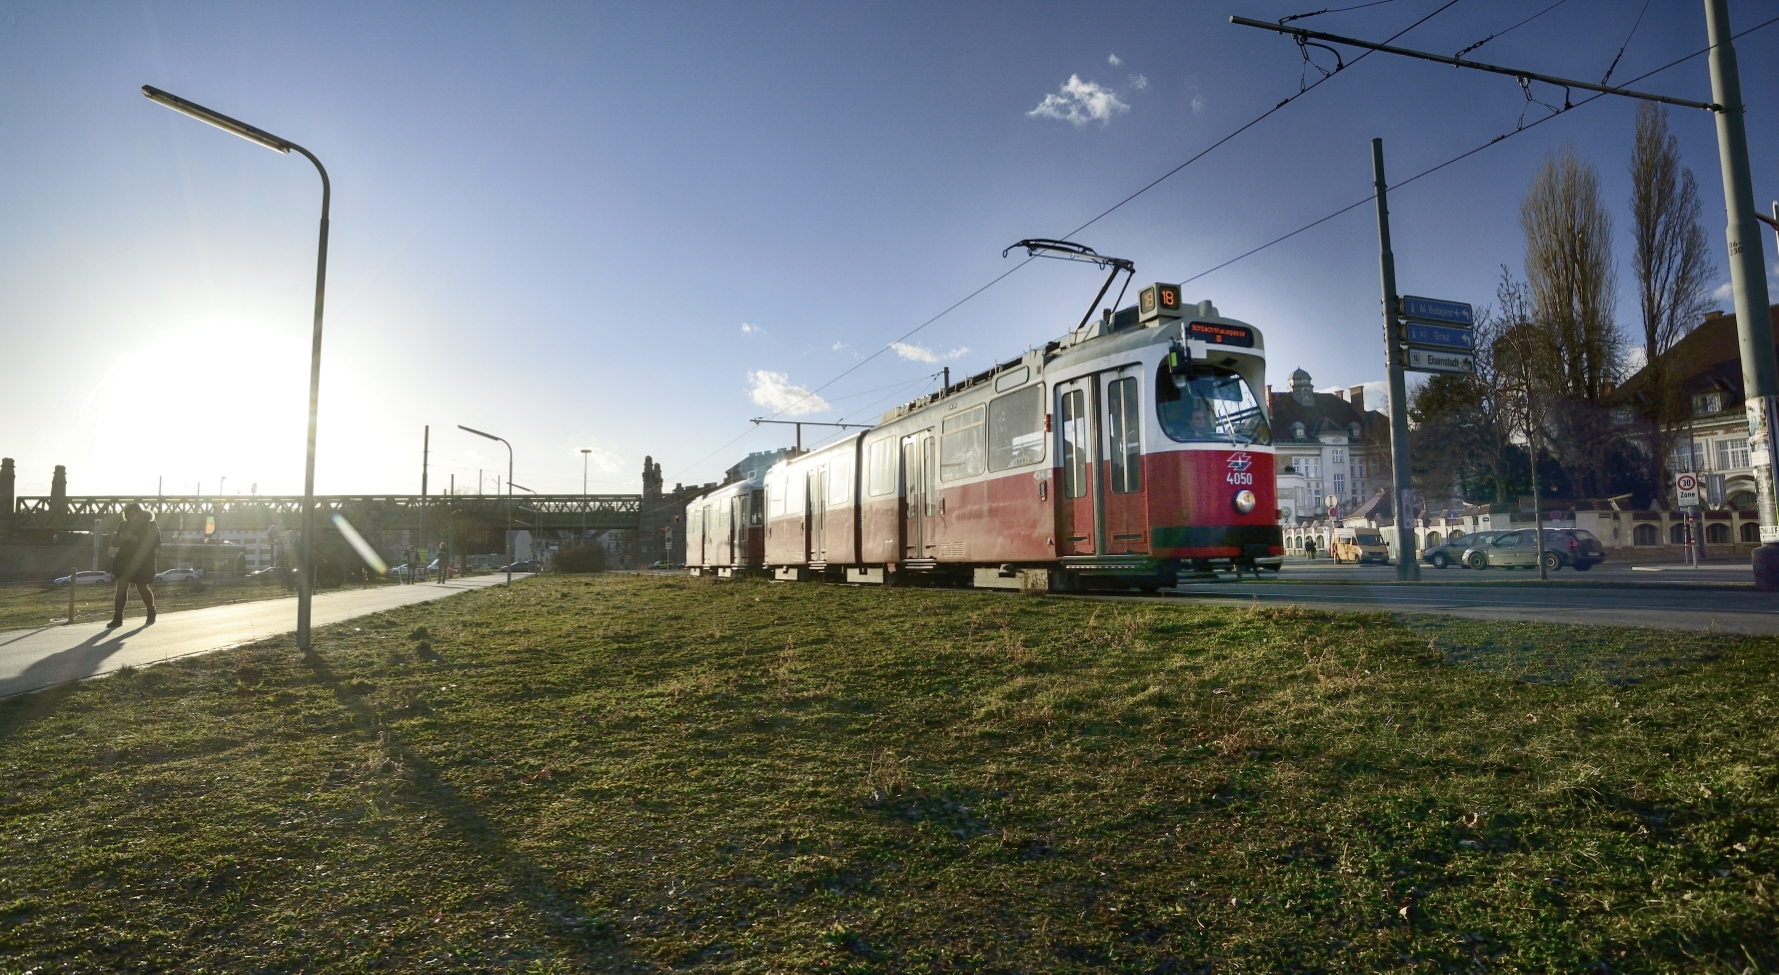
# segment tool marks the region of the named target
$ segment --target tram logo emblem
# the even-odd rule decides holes
[[[1237,452],[1230,455],[1227,461],[1227,465],[1230,470],[1239,472],[1248,470],[1252,464],[1252,456],[1246,452]]]

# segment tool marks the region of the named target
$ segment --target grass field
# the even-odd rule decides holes
[[[1772,971],[1779,968],[1775,641],[1698,635],[894,589],[626,577],[540,577],[325,629],[307,662],[283,639],[0,703],[0,972],[117,971],[1131,971]]]

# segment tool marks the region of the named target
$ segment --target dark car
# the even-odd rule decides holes
[[[521,560],[502,567],[498,570],[504,572],[508,571],[517,573],[522,572],[537,572],[536,564],[532,561],[526,560]]]
[[[1553,550],[1557,552],[1562,562],[1578,571],[1585,571],[1605,560],[1606,556],[1603,545],[1593,533],[1584,529],[1559,529],[1547,531],[1546,552]]]
[[[1441,570],[1451,565],[1468,566],[1463,557],[1466,550],[1501,533],[1496,531],[1481,531],[1473,533],[1449,536],[1442,544],[1427,548],[1422,554],[1422,560]]]
[[[1539,540],[1532,529],[1503,533],[1483,543],[1473,544],[1465,556],[1466,563],[1474,569],[1536,567],[1539,563]],[[1542,541],[1543,567],[1551,572],[1567,565],[1578,571],[1586,571],[1605,559],[1604,550],[1596,536],[1583,529],[1544,529]]]

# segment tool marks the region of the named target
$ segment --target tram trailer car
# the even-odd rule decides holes
[[[1176,285],[1156,284],[1142,290],[1138,305],[1107,315],[1042,348],[890,411],[869,431],[777,463],[765,476],[765,565],[778,580],[816,578],[861,583],[931,580],[999,589],[1159,588],[1175,584],[1181,573],[1223,567],[1278,570],[1283,558],[1282,530],[1277,522],[1274,457],[1264,400],[1265,352],[1258,329],[1220,316],[1211,301],[1183,306]]]
[[[764,563],[765,543],[763,482],[754,477],[726,484],[692,500],[686,508],[687,548],[685,561],[690,575],[710,575],[726,578],[762,572]]]

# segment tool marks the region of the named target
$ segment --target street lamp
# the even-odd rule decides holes
[[[580,451],[583,455],[583,506],[581,524],[581,541],[584,545],[586,539],[586,521],[588,501],[588,460],[592,450],[588,448],[581,448]]]
[[[323,316],[331,186],[326,170],[314,154],[294,143],[151,86],[144,85],[141,92],[152,101],[283,154],[295,151],[312,161],[320,176],[323,190],[320,222],[313,325],[304,490],[300,524],[300,558],[297,618],[297,646],[306,652],[311,648],[310,629],[313,580],[315,451],[323,324]]]
[[[459,424],[458,428],[467,432],[492,440],[498,441],[505,445],[509,454],[509,472],[507,480],[508,503],[507,508],[507,540],[510,545],[512,526],[512,488],[513,452],[510,443],[503,438]],[[511,566],[512,559],[509,555],[506,570],[506,585],[510,587],[512,573]]]

